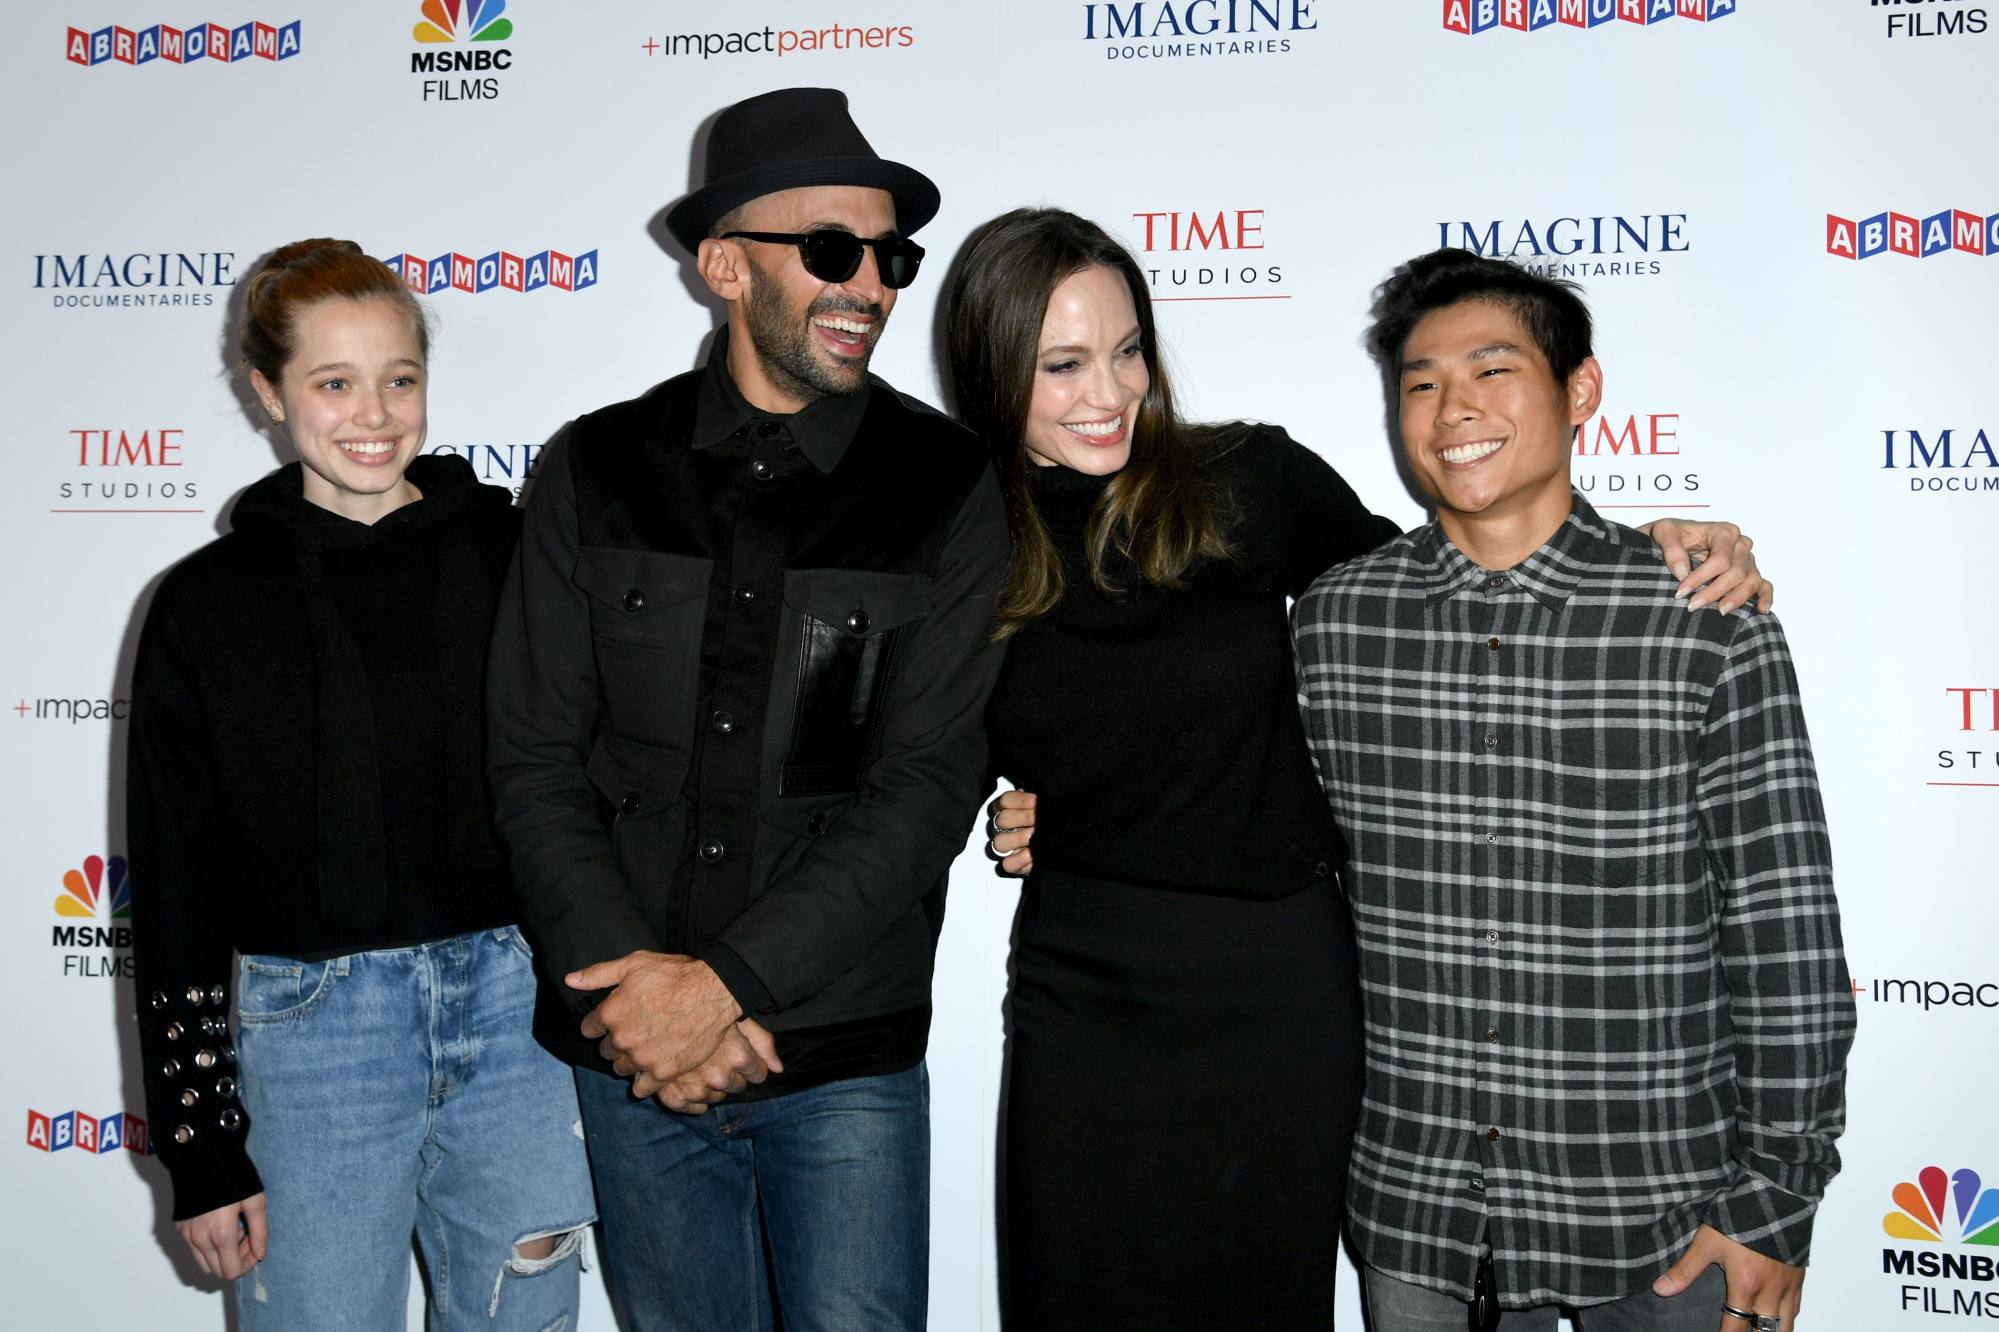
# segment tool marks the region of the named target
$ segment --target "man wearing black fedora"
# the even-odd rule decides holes
[[[988,629],[1008,550],[1002,501],[977,439],[866,372],[870,355],[924,251],[907,237],[936,214],[939,192],[923,174],[875,155],[835,90],[788,88],[740,102],[719,115],[707,146],[705,182],[668,211],[666,226],[729,312],[705,367],[570,423],[545,452],[494,635],[490,691],[492,774],[517,886],[545,977],[536,1033],[576,1066],[614,1291],[634,1329],[920,1328],[927,1308],[929,985],[948,866],[963,846],[985,783],[984,704],[1000,662]]]

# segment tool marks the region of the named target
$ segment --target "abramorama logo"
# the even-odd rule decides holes
[[[1887,1237],[1922,1247],[1884,1247],[1882,1251],[1883,1275],[1894,1278],[1921,1278],[1898,1283],[1897,1306],[1904,1312],[1990,1318],[1999,1317],[1999,1289],[1978,1289],[1999,1282],[1999,1264],[1991,1251],[1999,1248],[1999,1191],[1985,1187],[1978,1171],[1964,1167],[1951,1172],[1932,1164],[1890,1190],[1895,1208],[1884,1216],[1882,1226]],[[1961,1252],[1964,1247],[1985,1252]]]
[[[1558,26],[1587,29],[1613,23],[1650,27],[1676,20],[1706,22],[1731,16],[1736,12],[1737,0],[1444,0],[1443,27],[1468,36],[1502,28],[1525,32]]]
[[[49,1114],[30,1108],[27,1112],[26,1144],[32,1149],[47,1153],[61,1152],[73,1147],[88,1155],[103,1155],[122,1149],[144,1156],[151,1152],[147,1120],[128,1112],[92,1117],[74,1110],[58,1114]]]

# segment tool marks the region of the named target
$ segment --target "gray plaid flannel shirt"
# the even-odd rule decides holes
[[[1827,832],[1790,656],[1771,615],[1687,613],[1656,549],[1641,533],[1603,521],[1578,493],[1566,525],[1522,565],[1495,575],[1476,566],[1431,524],[1322,576],[1295,609],[1302,709],[1323,784],[1353,848],[1345,878],[1356,918],[1366,1007],[1367,1083],[1348,1198],[1362,1259],[1391,1276],[1468,1299],[1481,1247],[1491,1244],[1504,1305],[1595,1304],[1634,1293],[1672,1263],[1702,1222],[1769,1256],[1803,1265],[1816,1206],[1839,1163],[1835,1142],[1844,1125],[1844,1066],[1855,1020],[1831,877]]]

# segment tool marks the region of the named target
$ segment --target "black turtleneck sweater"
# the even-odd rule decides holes
[[[480,484],[463,458],[418,457],[407,474],[423,497],[365,526],[305,501],[299,464],[284,467],[247,490],[232,513],[232,531],[177,565],[162,582],[147,615],[133,673],[127,813],[141,1043],[153,1144],[174,1177],[177,1220],[244,1198],[261,1187],[243,1148],[244,1126],[224,1127],[219,1116],[240,1106],[213,1093],[217,1072],[193,1066],[198,1046],[227,1061],[227,1035],[197,1037],[203,1019],[227,1019],[234,951],[311,959],[441,938],[516,921],[484,780],[484,672],[492,616],[519,526],[507,492]],[[179,1100],[189,1086],[200,1092],[198,1115]],[[174,1141],[181,1123],[193,1130],[187,1145]]]
[[[1371,514],[1328,464],[1273,426],[1215,432],[1239,443],[1219,448],[1211,463],[1230,498],[1232,561],[1198,561],[1177,590],[1145,585],[1127,563],[1110,566],[1125,594],[1109,597],[1092,585],[1083,546],[1088,519],[1109,480],[1051,466],[1031,469],[1028,488],[1062,560],[1066,586],[1059,605],[1013,637],[987,716],[996,772],[1038,796],[1035,869],[1149,886],[1250,898],[1276,899],[1327,877],[1345,861],[1346,851],[1314,773],[1300,723],[1287,606],[1318,574],[1397,535],[1394,524]]]

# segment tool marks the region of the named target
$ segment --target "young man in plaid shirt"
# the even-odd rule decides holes
[[[1814,1212],[1837,1165],[1853,1008],[1832,884],[1826,827],[1789,654],[1776,619],[1751,613],[1689,614],[1651,541],[1601,517],[1569,483],[1574,429],[1596,413],[1603,387],[1586,309],[1571,286],[1459,250],[1441,250],[1403,265],[1377,293],[1371,344],[1395,396],[1409,469],[1436,503],[1437,520],[1323,576],[1295,609],[1302,704],[1322,779],[1354,851],[1345,876],[1359,931],[1369,1073],[1348,1198],[1376,1332],[1463,1329],[1545,1330],[1572,1308],[1585,1332],[1792,1332]]]

